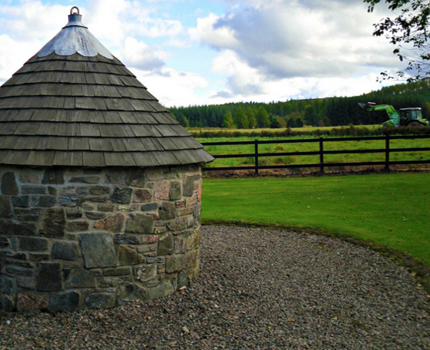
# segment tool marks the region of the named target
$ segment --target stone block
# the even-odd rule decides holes
[[[161,181],[155,189],[154,194],[154,200],[158,201],[159,200],[169,200],[169,182],[167,181]]]
[[[19,194],[19,190],[16,182],[15,175],[13,172],[6,172],[2,175],[1,182],[1,190],[2,194],[7,195],[17,195]]]
[[[159,206],[158,211],[159,215],[161,220],[169,220],[173,219],[178,216],[176,205],[175,207],[175,203],[169,202],[163,202],[162,205]]]
[[[152,201],[152,192],[147,189],[138,189],[134,191],[133,202],[136,203],[144,203]]]
[[[169,196],[169,200],[173,201],[180,200],[182,196],[181,183],[176,181],[172,181],[170,185]]]
[[[130,276],[132,275],[132,271],[131,267],[118,267],[116,268],[112,268],[104,269],[103,271],[103,275],[106,276],[117,276],[115,277],[122,276]]]
[[[81,268],[79,269],[64,270],[65,286],[67,288],[96,288],[96,282],[95,277],[92,271]]]
[[[11,205],[10,197],[5,195],[0,195],[0,218],[9,218],[12,216]]]
[[[23,194],[37,194],[41,195],[46,194],[46,187],[44,186],[37,186],[23,185],[21,188],[22,195]]]
[[[85,212],[86,217],[91,220],[100,220],[106,217],[107,215],[107,213],[105,212],[98,212],[89,211]]]
[[[153,218],[149,216],[143,215],[133,215],[135,216],[131,216],[131,218],[126,221],[126,232],[130,233],[151,234],[154,232],[154,227],[155,223]]]
[[[96,176],[74,176],[76,177],[72,177],[69,181],[69,183],[75,183],[92,184],[98,184],[100,180],[100,177]]]
[[[42,184],[64,184],[64,181],[63,170],[58,168],[50,169],[45,170],[44,175],[42,180]]]
[[[55,206],[57,202],[57,196],[41,195],[39,196],[32,196],[31,203],[32,206],[38,207],[42,207],[47,208]]]
[[[111,212],[115,210],[115,205],[113,204],[102,204],[98,206],[98,210],[102,212]]]
[[[187,176],[185,181],[183,191],[183,195],[189,197],[193,196],[195,187],[195,181],[199,180],[202,177],[199,175],[194,175],[190,176]]]
[[[93,186],[89,188],[89,193],[93,195],[109,195],[110,193],[110,188],[105,186]]]
[[[44,251],[48,249],[48,239],[29,237],[23,237],[19,239],[19,244],[20,250],[29,251]]]
[[[20,224],[15,223],[11,223],[10,227],[10,231],[13,235],[20,236],[32,236],[36,235],[36,225],[32,223],[18,223]]]
[[[24,293],[19,293],[17,297],[17,311],[22,312],[28,312],[36,310],[44,310],[48,308],[48,300],[46,295],[40,294],[33,292],[26,292]]]
[[[0,275],[0,293],[1,295],[12,296],[15,294],[15,287],[14,280],[4,275]]]
[[[139,266],[136,266],[133,268],[134,272],[135,279],[141,282],[145,282],[150,280],[156,277],[157,271],[157,266],[155,265],[143,265]]]
[[[62,287],[61,270],[60,264],[56,263],[39,263],[38,270],[36,276],[36,289],[40,291],[48,291],[46,292],[55,291],[60,291]]]
[[[137,252],[136,251],[136,250],[124,245],[120,245],[119,247],[118,245],[118,261],[119,265],[124,266],[135,265],[140,264],[145,262],[145,257]]]
[[[22,183],[28,183],[35,184],[40,183],[39,177],[38,173],[33,170],[22,170],[19,174],[19,181]]]
[[[59,242],[55,242],[52,248],[51,254],[51,258],[54,259],[66,260],[71,261],[75,261],[78,259],[77,250],[77,245],[73,243]]]
[[[75,291],[67,291],[60,293],[52,293],[50,297],[49,304],[49,310],[52,312],[58,312],[63,311],[72,312],[78,309],[80,301],[80,294]]]
[[[158,209],[158,204],[156,203],[148,203],[150,204],[145,204],[140,207],[142,208],[140,208],[142,212],[157,211]]]
[[[66,223],[65,216],[65,212],[63,208],[51,208],[46,210],[44,219],[40,230],[40,234],[47,237],[54,238],[60,238],[64,236]]]
[[[15,196],[11,197],[12,204],[14,207],[23,208],[28,208],[30,205],[30,198],[28,195],[25,195],[21,196]]]
[[[7,265],[6,268],[6,272],[11,275],[18,276],[32,277],[33,275],[33,269],[19,266],[11,265]]]
[[[25,209],[21,209],[15,208],[14,211],[16,219],[20,221],[25,221],[34,222],[38,221],[42,211],[43,210],[39,208]]]
[[[111,197],[111,201],[115,203],[124,204],[129,204],[131,201],[132,189],[130,188],[122,188],[116,187]]]
[[[158,254],[160,256],[170,255],[173,253],[174,243],[172,234],[169,233],[165,235],[161,237],[160,237],[159,241]]]
[[[3,236],[0,236],[0,249],[2,249],[7,248],[10,244],[9,239]],[[5,233],[1,232],[1,231],[0,229],[0,234],[4,234]]]
[[[147,289],[135,283],[125,282],[118,290],[118,298],[120,303],[125,302],[129,302],[135,300],[145,300],[149,298],[149,293]]]
[[[66,223],[66,230],[70,232],[80,232],[88,230],[89,226],[89,222],[87,221],[72,221]]]
[[[83,214],[83,212],[81,210],[77,209],[67,209],[66,211],[66,215],[68,219],[77,219],[82,218]]]
[[[84,258],[86,268],[105,267],[113,267],[117,265],[117,261],[115,252],[113,239],[111,234],[93,233],[86,234],[81,234],[79,237],[81,243],[82,251]]]
[[[94,226],[96,228],[106,230],[112,232],[121,232],[125,221],[125,216],[121,213],[115,214],[117,215],[107,217],[95,223]]]
[[[152,288],[148,288],[149,298],[150,299],[154,299],[163,297],[174,292],[177,288],[177,282],[174,280],[162,280],[161,283],[156,286]]]
[[[109,293],[105,292],[107,293],[93,293],[89,295],[85,298],[85,302],[88,307],[91,308],[98,308],[96,309],[103,308],[101,309],[111,308],[115,306],[116,304],[116,298],[114,293]]]

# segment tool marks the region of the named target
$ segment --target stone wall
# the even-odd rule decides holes
[[[189,284],[197,278],[199,270],[201,176],[200,165],[184,167],[136,169],[106,169],[100,170],[64,168],[52,169],[0,168],[0,309],[24,311],[36,310],[71,311],[82,308],[110,308],[131,300],[161,297]]]

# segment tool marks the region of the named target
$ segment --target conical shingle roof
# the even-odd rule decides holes
[[[81,22],[81,15],[71,12],[68,24],[0,88],[0,164],[7,165],[40,166],[83,166],[87,167],[128,166],[149,167],[167,165],[181,165],[211,162],[212,158],[185,128],[181,126],[133,74],[98,41]]]

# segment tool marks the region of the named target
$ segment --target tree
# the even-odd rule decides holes
[[[231,111],[228,110],[225,114],[222,122],[222,126],[223,128],[227,128],[231,129],[236,128]]]
[[[430,8],[430,2],[427,0],[385,0],[390,10],[395,11],[400,11],[398,16],[393,19],[388,17],[375,24],[374,36],[380,36],[385,35],[391,44],[395,45],[393,52],[401,61],[409,61],[405,70],[413,75],[406,79],[409,82],[418,80],[426,76],[430,76],[430,53],[428,53],[430,45],[430,39],[427,32],[427,28],[429,24]],[[370,5],[368,7],[368,12],[373,12],[375,6],[382,0],[362,0]],[[394,78],[386,72],[381,72],[383,79],[389,79]],[[401,78],[405,76],[405,72],[400,71],[396,74]]]
[[[269,115],[267,111],[262,104],[259,108],[258,108],[256,117],[258,126],[260,128],[268,128],[270,125],[270,119]]]
[[[234,118],[234,120],[237,126],[237,128],[242,129],[248,129],[249,127],[249,123],[248,118],[243,109],[242,106],[239,106],[235,113]]]
[[[248,117],[249,124],[249,128],[253,128],[257,127],[257,123],[255,107],[249,107],[246,109],[246,113]]]

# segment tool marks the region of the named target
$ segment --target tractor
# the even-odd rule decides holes
[[[401,108],[397,112],[394,107],[390,105],[384,104],[378,105],[373,102],[369,102],[367,103],[359,103],[360,107],[368,111],[384,111],[388,114],[389,119],[382,124],[383,127],[401,127],[399,126],[414,127],[429,126],[429,121],[422,117],[422,112],[420,107]]]

